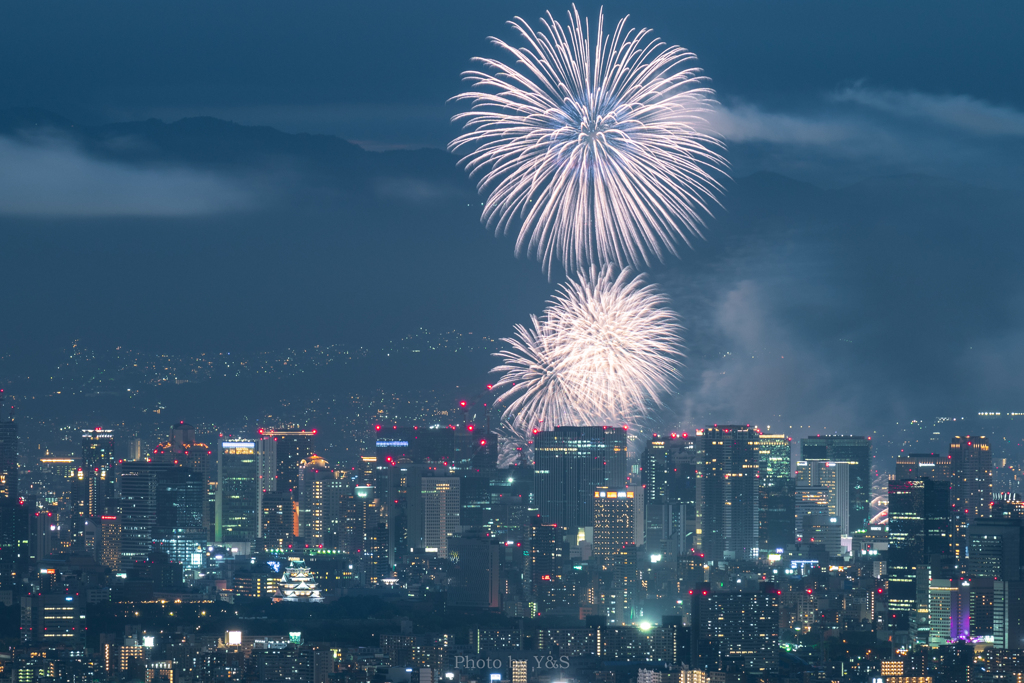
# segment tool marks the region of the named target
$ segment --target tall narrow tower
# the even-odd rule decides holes
[[[950,459],[952,474],[952,506],[954,518],[954,544],[958,563],[963,564],[967,553],[967,529],[972,519],[987,516],[992,498],[992,458],[989,444],[986,436],[953,436],[950,446]]]
[[[709,560],[718,561],[725,559],[744,560],[756,560],[759,552],[759,485],[760,435],[757,430],[745,425],[718,425],[704,429],[704,446],[698,481],[701,510],[700,533],[702,551]]]
[[[18,426],[13,417],[13,409],[9,417],[3,414],[5,399],[4,390],[0,388],[0,500],[16,501],[18,497]]]

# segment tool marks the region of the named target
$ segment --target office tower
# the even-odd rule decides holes
[[[843,536],[850,536],[850,506],[849,502],[850,488],[850,464],[846,462],[816,461],[802,461],[796,463],[796,485],[805,490],[819,487],[827,490],[828,508],[828,516],[836,521]]]
[[[918,480],[929,478],[937,482],[941,481],[952,482],[952,461],[951,456],[932,453],[927,454],[901,454],[896,456],[895,473],[894,479],[898,481],[907,480]]]
[[[423,505],[423,541],[425,549],[429,552],[437,552],[439,558],[446,558],[448,554],[448,546],[451,536],[461,532],[461,480],[457,477],[422,477],[420,480]]]
[[[324,459],[314,455],[302,464],[300,471],[298,504],[299,514],[299,533],[311,547],[323,547],[325,539],[329,531],[330,517],[332,512],[336,513],[340,499],[340,493],[333,485],[335,474]]]
[[[628,487],[617,490],[606,487],[597,487],[594,492],[593,555],[605,565],[614,564],[614,556],[628,545],[643,546],[643,499],[639,487]]]
[[[115,441],[113,431],[97,427],[93,429],[82,430],[82,465],[77,488],[77,504],[80,516],[98,516],[114,512],[112,508],[114,495]]]
[[[256,440],[260,483],[261,490],[265,493],[273,493],[277,491],[278,481],[277,450],[278,441],[273,435],[262,435]]]
[[[772,551],[785,548],[795,542],[795,498],[796,482],[791,474],[791,438],[784,435],[769,435],[761,434],[759,441],[759,495],[759,549]]]
[[[757,592],[735,592],[713,591],[709,583],[701,583],[692,592],[690,664],[693,668],[708,671],[722,671],[730,660],[743,662],[743,673],[764,675],[779,672],[779,613],[781,592],[774,583],[761,583]]]
[[[0,501],[7,500],[14,501],[18,500],[18,425],[14,420],[12,415],[8,418],[3,415],[3,390],[0,388]]]
[[[593,491],[600,486],[619,487],[625,485],[626,430],[622,428],[604,427],[572,427],[568,426],[538,433],[534,440],[535,464],[534,478],[535,496],[540,514],[546,519],[573,533],[579,528],[593,526]]]
[[[418,464],[452,464],[456,459],[455,428],[451,426],[432,428],[406,427],[393,426],[389,429],[378,425],[374,428],[375,444],[375,454],[378,461],[403,462]]]
[[[52,594],[35,594],[21,597],[21,641],[28,645],[43,645],[56,648],[78,646],[84,645],[87,622],[85,618],[85,599],[83,595],[60,592]]]
[[[531,519],[530,556],[530,572],[531,592],[539,610],[543,611],[558,605],[559,592],[563,581],[563,574],[568,556],[568,550],[563,539],[563,530],[553,524],[544,524],[542,516],[538,515]]]
[[[1000,581],[1012,583],[1024,580],[1022,565],[1024,559],[1024,521],[1017,519],[1002,519],[976,518],[967,529],[968,558],[966,572],[970,582],[971,616],[971,638],[983,638],[994,636],[995,623],[995,582]],[[1008,590],[1012,593],[1012,587],[1003,587]]]
[[[218,485],[216,493],[215,538],[216,543],[247,544],[259,537],[261,531],[262,497],[259,475],[259,465],[255,440],[220,440],[219,445],[218,468]]]
[[[120,519],[118,515],[105,515],[100,518],[101,538],[101,546],[98,558],[100,564],[115,572],[119,571],[122,548],[122,528]]]
[[[949,492],[945,485],[928,479],[922,480],[889,481],[889,544],[887,571],[888,577],[889,629],[908,632],[917,643],[927,643],[929,627],[927,613],[930,580],[933,574],[932,568],[941,568],[950,552]]]
[[[644,497],[645,505],[662,504],[669,502],[669,483],[672,476],[673,465],[671,454],[671,448],[674,443],[674,435],[656,436],[649,441],[642,456],[641,472],[644,490]]]
[[[758,470],[760,457],[759,432],[748,426],[729,425],[709,427],[704,430],[703,441],[704,446],[698,483],[701,510],[699,524],[701,550],[709,561],[733,560],[756,560],[758,556],[759,518],[759,503]]]
[[[872,480],[871,473],[872,459],[870,437],[830,435],[807,437],[801,440],[801,460],[808,461],[815,460],[849,464],[848,482],[849,492],[847,497],[849,509],[847,527],[850,533],[867,529],[870,516],[871,484]]]
[[[298,504],[292,500],[291,492],[273,492],[262,494],[262,531],[261,536],[264,549],[285,550],[293,545],[293,539],[298,536]]]
[[[805,522],[809,516],[823,516],[827,518],[831,518],[829,514],[830,500],[830,492],[826,486],[803,486],[797,483],[794,504],[796,520],[795,531],[798,542],[809,542],[810,535],[809,528],[805,528]]]
[[[969,556],[966,575],[972,578],[988,578],[1012,581],[1024,580],[1024,520],[1016,519],[983,519],[974,521],[969,530],[968,535]]]
[[[986,436],[956,436],[951,439],[950,456],[952,475],[952,504],[954,516],[954,545],[958,562],[963,563],[966,559],[967,531],[974,518],[988,515],[992,496],[992,456]]]
[[[276,441],[275,450],[277,477],[277,490],[297,492],[299,471],[302,462],[314,454],[314,440],[317,430],[313,429],[309,430],[300,428],[296,425],[292,425],[273,429],[269,428],[259,430],[259,435],[263,438],[267,438]]]
[[[117,523],[122,568],[130,567],[135,562],[147,559],[155,544],[173,560],[185,567],[196,567],[200,562],[193,556],[205,545],[206,535],[203,525],[206,491],[203,477],[191,469],[170,464],[141,461],[121,463],[120,468],[120,514],[100,516],[102,523],[109,518],[112,524]]]
[[[447,599],[449,605],[494,610],[501,610],[500,577],[500,549],[496,542],[492,542],[481,530],[472,530],[448,541],[447,555],[451,569],[451,579]]]
[[[927,644],[934,649],[948,643],[967,639],[969,635],[970,616],[969,603],[969,587],[963,585],[959,579],[932,578],[930,582],[928,610],[927,614],[928,624]]]
[[[996,580],[993,587],[993,619],[994,623],[993,638],[995,648],[1000,649],[1024,650],[1024,581],[1018,580]]]
[[[121,568],[126,569],[138,561],[146,560],[152,549],[152,532],[156,519],[156,483],[158,469],[150,463],[142,461],[122,464],[119,480],[120,495],[119,504],[119,514],[121,525]]]
[[[994,495],[994,499],[991,508],[991,516],[995,518],[1016,519],[1024,519],[1024,501],[1020,498],[1019,494],[1013,493],[999,493]]]
[[[174,465],[156,474],[156,512],[152,535],[153,547],[167,554],[170,561],[178,563],[189,576],[201,569],[208,536],[205,524],[207,516],[207,490],[205,477],[191,468]]]
[[[692,548],[696,514],[696,490],[698,451],[695,438],[687,434],[672,434],[664,436],[656,435],[647,445],[643,454],[641,471],[643,480],[645,537],[643,541],[651,551],[659,550],[663,553],[674,555],[679,553],[681,548]]]
[[[93,429],[82,430],[82,462],[85,469],[93,469],[99,467],[111,468],[115,461],[115,443],[113,431],[97,427]]]
[[[170,440],[157,446],[154,450],[150,460],[154,462],[191,468],[207,482],[216,480],[216,463],[212,456],[212,449],[207,444],[195,441],[195,428],[182,420],[170,426]],[[209,518],[204,525],[209,526]],[[128,458],[133,461],[139,458]]]

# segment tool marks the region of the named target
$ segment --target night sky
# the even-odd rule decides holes
[[[329,343],[375,344],[423,326],[502,336],[543,306],[563,274],[549,282],[536,262],[514,256],[511,238],[496,238],[479,224],[479,196],[444,148],[456,131],[448,119],[460,109],[449,103],[474,55],[496,56],[486,36],[513,37],[503,22],[517,14],[533,22],[548,8],[561,20],[569,5],[493,2],[108,2],[5,4],[0,12],[0,298],[3,308],[0,357],[28,373],[45,368],[75,339],[102,349],[121,345],[168,353],[247,351]],[[824,423],[842,431],[868,431],[879,421],[1024,409],[1024,282],[1020,276],[1024,253],[1024,8],[1018,2],[675,2],[605,3],[605,12],[695,51],[723,105],[711,120],[727,140],[732,179],[703,240],[650,272],[671,296],[688,329],[685,379],[669,402],[673,420]],[[598,3],[579,3],[582,13],[595,15]]]

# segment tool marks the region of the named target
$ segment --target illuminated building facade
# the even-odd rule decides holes
[[[323,602],[320,590],[310,569],[305,565],[304,561],[298,558],[290,558],[289,565],[284,571],[278,583],[273,602]]]
[[[314,439],[317,429],[304,429],[294,425],[273,429],[269,428],[258,431],[261,439],[274,440],[274,459],[276,463],[276,490],[298,492],[299,472],[303,461],[307,461],[314,453]],[[268,486],[266,490],[275,490]]]
[[[954,512],[954,545],[958,562],[962,563],[966,560],[968,527],[974,518],[988,515],[992,497],[992,458],[987,436],[953,436],[950,446],[950,457],[952,472],[952,504]]]
[[[841,535],[850,535],[849,515],[850,507],[849,501],[850,489],[849,480],[851,463],[813,460],[807,461],[801,460],[796,463],[796,485],[805,490],[819,487],[827,491],[827,515],[838,524]]]
[[[781,592],[775,584],[761,583],[757,592],[725,592],[712,590],[710,583],[701,583],[693,590],[690,652],[692,668],[708,671],[724,670],[725,663],[731,659],[742,659],[744,673],[761,675],[779,672],[779,613]]]
[[[114,495],[115,438],[112,430],[97,427],[93,429],[82,430],[82,462],[77,491],[77,504],[80,516],[96,516],[116,513],[112,508]]]
[[[704,428],[703,449],[698,482],[701,505],[700,522],[700,548],[709,561],[757,559],[760,530],[758,472],[760,457],[759,434],[757,430],[745,425],[716,426]]]
[[[761,434],[759,440],[759,491],[760,495],[759,508],[759,548],[763,551],[784,548],[795,542],[795,494],[796,482],[791,474],[791,438],[781,434],[768,435]]]
[[[617,490],[606,487],[597,487],[594,492],[593,555],[605,564],[610,566],[614,555],[628,545],[643,545],[643,500],[641,491],[636,486]]]
[[[429,552],[437,552],[440,558],[448,558],[448,546],[450,537],[461,532],[461,480],[457,477],[421,477],[421,492],[423,507],[423,540],[425,549]]]
[[[870,437],[831,435],[807,437],[801,440],[801,461],[823,461],[837,463],[848,463],[848,492],[844,498],[848,511],[847,515],[836,515],[841,522],[845,518],[844,534],[867,530],[870,516],[871,478],[872,455]]]
[[[219,543],[250,543],[260,536],[261,528],[262,498],[259,476],[259,466],[255,440],[224,440],[219,443],[218,472],[218,485],[216,494],[215,541]]]
[[[950,550],[949,489],[944,483],[924,480],[889,481],[889,539],[887,588],[889,611],[887,616],[890,629],[905,632],[917,643],[927,643],[929,639],[929,623],[928,616],[930,578],[950,578],[939,575]]]
[[[540,514],[547,520],[572,532],[581,527],[593,526],[594,515],[593,492],[599,486],[622,487],[625,483],[627,446],[625,429],[612,427],[567,427],[539,432],[534,438],[535,469],[534,474],[535,496]]]
[[[553,524],[545,524],[542,516],[538,515],[531,520],[530,557],[530,570],[531,592],[539,610],[545,610],[560,605],[560,592],[568,554],[568,549],[563,537],[564,530]]]
[[[18,499],[18,425],[12,418],[8,419],[0,414],[0,503],[7,500],[13,501]],[[3,412],[3,390],[0,390],[0,413]]]

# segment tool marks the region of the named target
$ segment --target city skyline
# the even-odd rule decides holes
[[[378,3],[105,0],[95,3],[0,6],[0,589],[0,682],[76,683],[1019,683],[1024,675],[1024,282],[1018,272],[1024,248],[1024,66],[1018,37],[1024,6],[1005,0],[971,8],[945,0],[649,1]]]

